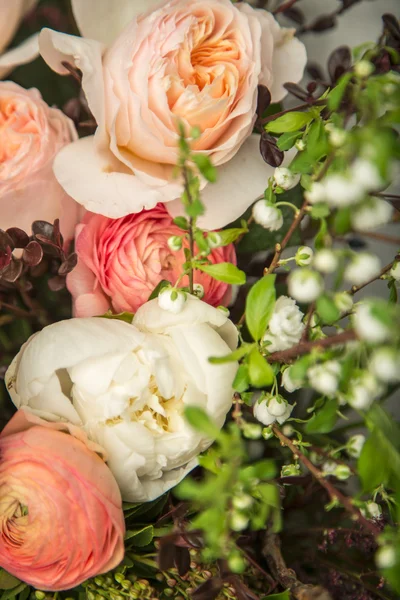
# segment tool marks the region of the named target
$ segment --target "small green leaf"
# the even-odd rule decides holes
[[[325,243],[325,241],[328,231],[328,227],[327,222],[325,218],[321,218],[321,221],[319,230],[315,238],[314,243],[316,249],[318,250],[324,247]]]
[[[132,545],[139,547],[143,547],[149,545],[153,539],[154,535],[154,529],[152,525],[148,525],[138,530],[127,530],[125,534],[125,541],[129,540]]]
[[[150,296],[149,295],[148,301],[150,301],[158,297],[161,291],[166,287],[170,286],[171,284],[170,282],[166,280],[163,280],[159,282],[159,283],[153,291]]]
[[[250,333],[255,341],[259,341],[264,334],[266,330],[274,309],[276,300],[276,294],[275,285],[276,275],[267,275],[261,279],[251,288],[246,300],[246,323]]]
[[[0,598],[0,600],[9,600],[16,597],[19,594],[27,587],[27,584],[21,582],[18,586],[4,591]]]
[[[345,234],[351,230],[351,212],[352,212],[350,207],[346,207],[337,211],[334,218],[334,229],[337,234],[341,235]]]
[[[330,209],[328,205],[324,203],[319,203],[314,205],[313,205],[310,213],[312,218],[315,219],[319,219],[327,217],[330,215]]]
[[[296,132],[288,132],[281,135],[277,141],[277,145],[280,150],[285,151],[286,151],[292,148],[297,140],[301,137],[302,137],[303,133],[298,131],[294,131]]]
[[[248,227],[244,228],[234,228],[222,230],[218,231],[218,235],[220,236],[221,240],[221,246],[226,246],[236,241],[240,237],[248,232]]]
[[[339,309],[336,306],[334,302],[328,295],[324,294],[317,299],[316,306],[317,313],[320,317],[324,323],[329,324],[333,323],[339,319],[341,314]]]
[[[200,172],[206,180],[212,183],[215,183],[217,179],[217,170],[212,164],[209,157],[204,154],[197,154],[192,156],[193,161],[198,168]]]
[[[266,131],[274,133],[281,133],[294,132],[300,130],[313,120],[313,115],[309,112],[303,112],[293,111],[279,117],[265,126]]]
[[[199,198],[195,198],[193,202],[189,203],[185,203],[185,211],[189,217],[194,218],[196,218],[204,214],[205,210],[204,206]]]
[[[244,364],[240,365],[233,382],[233,389],[239,393],[245,392],[249,387],[250,383],[249,378],[249,374],[248,365]]]
[[[382,484],[385,485],[389,482],[391,468],[390,465],[390,457],[387,446],[381,444],[381,439],[378,432],[373,432],[363,446],[358,462],[357,469],[362,482],[364,492],[372,491]]]
[[[263,597],[262,600],[291,600],[290,592],[288,590],[286,591],[278,594],[274,594],[267,596]]]
[[[323,407],[316,413],[313,416],[307,423],[304,430],[308,433],[322,433],[322,434],[331,432],[336,422],[338,417],[337,413],[338,407],[338,403],[336,399],[328,399],[325,403]]]
[[[7,590],[12,589],[16,587],[21,583],[20,580],[6,572],[5,570],[0,568],[0,590]]]
[[[117,314],[113,314],[111,310],[108,311],[108,312],[103,315],[102,315],[98,318],[104,318],[116,320],[120,320],[130,324],[132,323],[134,316],[134,314],[129,312],[125,312]],[[169,282],[168,283],[170,286]]]
[[[246,276],[244,272],[240,270],[234,265],[230,263],[224,262],[226,263],[208,264],[204,264],[196,263],[195,268],[212,276],[213,278],[226,283],[236,285],[243,285],[246,281]]]
[[[344,95],[347,87],[353,75],[351,72],[344,74],[340,79],[336,87],[332,89],[328,96],[328,106],[329,110],[334,111],[338,109]]]
[[[271,386],[274,380],[274,372],[271,366],[260,353],[257,348],[254,348],[249,355],[248,364],[250,381],[253,386],[258,388],[262,388]]]
[[[241,346],[228,355],[219,357],[211,357],[208,359],[211,364],[221,364],[238,361],[250,352],[252,348],[252,344],[246,344]]]
[[[219,429],[205,411],[201,408],[197,406],[187,406],[184,411],[185,417],[192,428],[204,434],[213,439],[217,438],[219,434]]]
[[[178,227],[183,230],[188,231],[190,226],[186,217],[180,216],[175,218],[174,217],[173,223]]]

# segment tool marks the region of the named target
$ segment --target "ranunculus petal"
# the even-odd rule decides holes
[[[114,41],[128,23],[137,15],[148,11],[160,4],[160,0],[118,0],[118,6],[116,7],[115,0],[72,0],[72,7],[75,19],[82,36],[93,39],[108,45]]]
[[[165,201],[162,187],[151,187],[142,182],[137,176],[113,170],[112,166],[115,159],[107,151],[103,154],[96,149],[94,137],[90,136],[81,139],[63,148],[54,161],[54,172],[58,181],[70,196],[77,199],[88,210],[112,218],[117,218],[146,209],[154,208],[159,202]],[[179,196],[179,186],[175,183],[171,183],[172,189],[176,189]]]
[[[39,42],[38,44],[39,34],[34,34],[26,39],[18,46],[6,52],[0,56],[0,78],[4,78],[11,71],[18,66],[29,63],[39,56]]]

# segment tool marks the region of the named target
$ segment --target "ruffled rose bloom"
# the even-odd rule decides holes
[[[4,52],[12,40],[22,20],[37,4],[39,0],[0,0],[0,78],[5,77],[7,73],[17,66],[29,62],[35,58],[39,53],[38,35],[36,34],[30,37],[19,46],[8,51]]]
[[[67,192],[90,211],[114,218],[154,207],[157,203],[168,202],[168,210],[175,216],[181,209],[179,199],[183,183],[172,177],[178,158],[178,121],[183,124],[188,136],[193,126],[199,127],[202,135],[191,143],[194,152],[209,156],[215,165],[227,165],[220,169],[217,183],[206,188],[203,197],[207,210],[199,222],[205,228],[216,229],[234,220],[263,192],[273,171],[262,160],[259,150],[259,135],[251,136],[255,120],[259,83],[268,86],[274,103],[285,97],[284,82],[301,80],[306,60],[305,47],[294,36],[295,29],[282,29],[268,11],[254,9],[244,2],[234,4],[229,0],[174,0],[164,3],[145,0],[119,0],[117,11],[113,0],[94,0],[72,0],[77,24],[86,40],[46,29],[42,31],[40,41],[41,53],[51,68],[62,74],[68,73],[61,61],[69,61],[83,72],[82,83],[89,105],[98,125],[95,136],[83,138],[63,150],[55,161],[56,176]]]
[[[0,435],[0,488],[1,492],[0,513],[0,566],[16,577],[37,588],[50,591],[66,590],[75,587],[87,579],[116,567],[123,560],[125,527],[120,493],[116,482],[102,458],[96,454],[94,445],[88,446],[81,431],[70,426],[46,422],[24,410],[19,410]]]
[[[61,148],[78,137],[73,124],[60,110],[48,106],[42,99],[37,89],[26,90],[13,82],[0,82],[0,226],[4,230],[10,227],[18,227],[30,233],[33,220],[42,220],[53,222],[56,218],[60,218],[61,230],[65,239],[71,239],[78,219],[79,205],[67,195],[57,181],[52,171],[53,158]]]
[[[160,309],[157,298],[145,304],[136,313],[132,325],[119,320],[102,318],[73,319],[50,325],[28,340],[8,370],[6,378],[12,399],[17,407],[27,407],[38,416],[53,421],[66,421],[84,429],[90,439],[105,448],[108,456],[108,464],[117,480],[124,500],[138,502],[153,500],[175,485],[197,464],[197,455],[208,447],[212,441],[189,426],[183,415],[185,405],[201,406],[221,428],[232,403],[232,385],[238,363],[211,364],[208,359],[212,356],[225,356],[237,346],[237,330],[225,313],[189,295],[182,311],[176,314]]]
[[[185,261],[184,251],[172,252],[167,244],[170,237],[182,235],[182,231],[175,225],[162,204],[153,209],[114,220],[88,212],[76,231],[76,249],[79,259],[77,267],[69,274],[67,282],[74,301],[74,314],[78,317],[88,317],[104,314],[110,307],[116,312],[134,312],[147,301],[156,286],[163,280],[168,280],[174,285],[182,272],[182,266]],[[194,281],[204,287],[204,301],[214,306],[227,305],[231,296],[230,285],[214,280],[211,276],[195,270]],[[214,249],[209,258],[213,263],[230,262],[237,263],[233,244],[228,246]],[[187,276],[181,281],[181,286],[188,286]]]

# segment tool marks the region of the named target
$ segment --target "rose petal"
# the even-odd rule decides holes
[[[137,15],[148,11],[160,4],[160,0],[118,0],[118,7],[116,10],[115,0],[72,0],[72,7],[75,19],[79,29],[83,37],[90,38],[108,45],[114,41],[128,23]]]
[[[29,63],[39,56],[39,34],[34,34],[26,39],[23,43],[0,56],[0,78],[4,78],[8,73],[18,66]]]

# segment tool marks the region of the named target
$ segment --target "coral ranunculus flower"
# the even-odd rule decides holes
[[[94,450],[95,444],[83,442],[84,434],[76,428],[76,436],[70,425],[47,423],[27,412],[19,410],[0,435],[0,566],[16,577],[37,588],[50,591],[67,590],[98,574],[108,571],[120,563],[124,555],[124,533],[125,529],[120,492],[110,470]]]
[[[73,297],[75,317],[87,317],[101,315],[111,308],[116,312],[134,312],[147,301],[151,293],[161,280],[168,280],[174,285],[182,272],[182,266],[185,261],[184,251],[172,252],[168,245],[168,238],[184,233],[173,222],[172,218],[163,206],[159,205],[154,209],[131,215],[115,220],[88,212],[82,223],[77,227],[76,240],[76,249],[79,259],[78,265],[68,276],[68,288]],[[204,287],[204,301],[216,307],[228,304],[231,296],[231,290],[228,284],[215,280],[211,276],[195,270],[194,281]],[[212,263],[231,262],[236,264],[236,256],[234,246],[230,245],[213,249],[209,257]],[[186,276],[181,282],[182,286],[188,286],[188,280]]]

